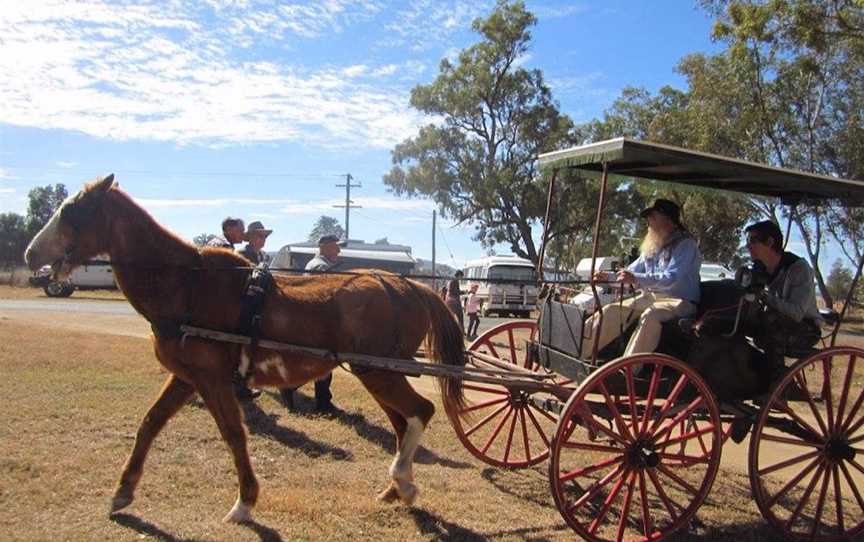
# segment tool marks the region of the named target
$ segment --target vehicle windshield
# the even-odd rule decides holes
[[[533,268],[522,266],[494,266],[489,269],[488,277],[492,279],[502,279],[529,282],[536,282],[536,273]]]

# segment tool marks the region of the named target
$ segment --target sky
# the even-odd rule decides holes
[[[120,185],[165,225],[187,239],[201,233],[216,233],[227,214],[260,221],[274,230],[265,248],[271,252],[290,242],[305,241],[318,217],[329,214],[344,224],[344,188],[336,188],[349,172],[361,187],[352,190],[351,239],[380,240],[412,246],[414,257],[432,257],[432,201],[395,197],[381,180],[391,167],[392,148],[432,120],[410,107],[410,89],[435,80],[439,62],[480,39],[471,29],[472,19],[489,14],[495,2],[484,0],[327,0],[302,3],[216,0],[135,2],[117,1],[60,2],[0,0],[0,212],[25,212],[28,191],[35,186],[62,182],[74,193],[87,181],[113,172]],[[683,88],[684,80],[674,69],[685,54],[720,50],[710,39],[711,19],[691,0],[610,0],[593,2],[537,0],[525,2],[538,19],[529,53],[519,60],[522,66],[541,69],[563,111],[579,124],[601,115],[628,84],[653,91],[667,84]],[[485,253],[473,236],[475,226],[438,220],[437,261],[455,266]],[[498,246],[498,254],[510,253],[507,246]]]

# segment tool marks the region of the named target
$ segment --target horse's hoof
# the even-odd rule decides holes
[[[239,498],[229,513],[223,518],[223,522],[230,523],[244,523],[251,522],[253,519],[251,511],[251,506],[244,504]]]
[[[399,484],[398,491],[399,497],[403,503],[407,506],[412,506],[416,500],[417,496],[419,495],[419,491],[415,485],[411,483],[405,483]]]
[[[130,495],[121,495],[117,494],[112,499],[110,508],[109,515],[113,514],[125,508],[131,504],[134,500],[134,496]]]
[[[380,502],[391,503],[400,498],[398,491],[394,484],[392,484],[389,486],[376,497]]]

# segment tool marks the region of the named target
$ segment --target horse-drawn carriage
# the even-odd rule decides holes
[[[744,358],[745,367],[758,372],[761,352],[742,336],[745,320],[764,314],[758,306],[757,285],[742,284],[750,277],[704,284],[700,314],[725,311],[725,320],[710,338],[692,333],[692,320],[666,323],[658,353],[621,357],[617,344],[582,356],[583,343],[592,330],[584,312],[555,300],[554,287],[547,290],[538,321],[510,322],[489,330],[471,344],[469,365],[509,367],[547,376],[542,391],[521,385],[466,385],[473,421],[451,416],[459,438],[473,455],[492,465],[509,468],[525,467],[549,460],[549,480],[555,503],[567,524],[588,540],[660,539],[687,524],[706,497],[718,472],[722,446],[731,435],[739,442],[750,432],[748,463],[752,494],[763,516],[788,538],[815,540],[853,539],[864,533],[864,395],[864,349],[833,346],[841,315],[823,310],[824,320],[835,328],[822,339],[822,349],[785,349],[788,367],[750,384],[742,383],[740,348],[756,355]],[[602,186],[594,234],[594,259],[601,227],[608,176],[615,175],[635,179],[650,179],[780,198],[787,205],[833,197],[860,203],[864,197],[864,183],[777,169],[672,147],[621,139],[541,155],[540,166],[552,171],[551,204],[556,174],[567,169],[581,177],[599,177]]]
[[[550,491],[562,516],[578,535],[590,540],[660,540],[689,524],[710,490],[719,469],[722,445],[731,436],[750,430],[749,471],[753,495],[760,510],[770,523],[792,539],[828,540],[857,538],[864,530],[864,349],[833,346],[841,317],[837,320],[827,348],[785,353],[795,361],[755,394],[720,399],[699,368],[700,341],[690,336],[677,337],[691,364],[664,352],[616,358],[614,351],[579,355],[586,332],[585,318],[555,300],[554,285],[542,301],[539,321],[514,321],[485,332],[465,351],[458,325],[436,293],[423,285],[388,273],[355,273],[344,276],[279,276],[264,284],[250,284],[248,261],[223,249],[197,249],[164,229],[113,183],[113,176],[94,182],[65,203],[27,249],[27,261],[34,269],[49,263],[61,276],[97,252],[109,252],[119,285],[138,312],[152,323],[157,358],[172,374],[143,420],[112,501],[112,512],[131,504],[152,440],[194,392],[200,394],[233,454],[239,481],[239,496],[226,521],[249,521],[259,489],[248,455],[240,411],[232,391],[232,379],[239,375],[257,385],[282,387],[300,385],[346,362],[385,411],[396,432],[397,450],[381,500],[414,502],[413,456],[435,406],[412,389],[403,374],[440,376],[444,405],[460,440],[473,455],[490,464],[507,468],[527,467],[549,460]],[[609,175],[659,180],[780,198],[790,204],[806,199],[840,198],[853,202],[864,201],[864,183],[777,169],[667,146],[618,139],[540,156],[540,166],[553,170],[547,209],[551,209],[558,172],[567,168],[585,176],[599,176],[601,186],[591,259],[595,262]],[[749,297],[740,295],[728,335],[736,336]],[[425,335],[432,364],[411,359]],[[267,293],[250,313],[240,299],[254,291]]]

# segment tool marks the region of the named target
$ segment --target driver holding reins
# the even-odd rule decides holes
[[[594,314],[586,324],[591,334],[584,339],[581,356],[588,360],[592,354],[594,338],[598,338],[597,351],[601,350],[628,328],[633,319],[638,318],[638,325],[628,343],[623,355],[653,352],[659,344],[663,322],[695,315],[700,297],[700,280],[699,273],[702,259],[697,242],[681,222],[679,206],[670,200],[657,199],[654,205],[642,211],[640,216],[648,221],[648,230],[642,243],[639,257],[625,269],[618,272],[617,277],[605,272],[595,274],[595,280],[606,281],[616,278],[623,286],[631,284],[643,291],[637,297],[607,305],[602,310],[602,329],[600,329],[600,313]]]
[[[821,336],[820,324],[822,320],[817,304],[812,270],[806,261],[793,253],[784,251],[783,235],[778,225],[771,221],[767,220],[753,224],[744,229],[747,236],[747,247],[754,264],[760,266],[765,274],[764,281],[767,288],[760,293],[765,309],[759,316],[758,328],[754,334],[755,343],[765,350],[773,369],[782,368],[784,355],[788,349],[804,349],[813,346]]]

